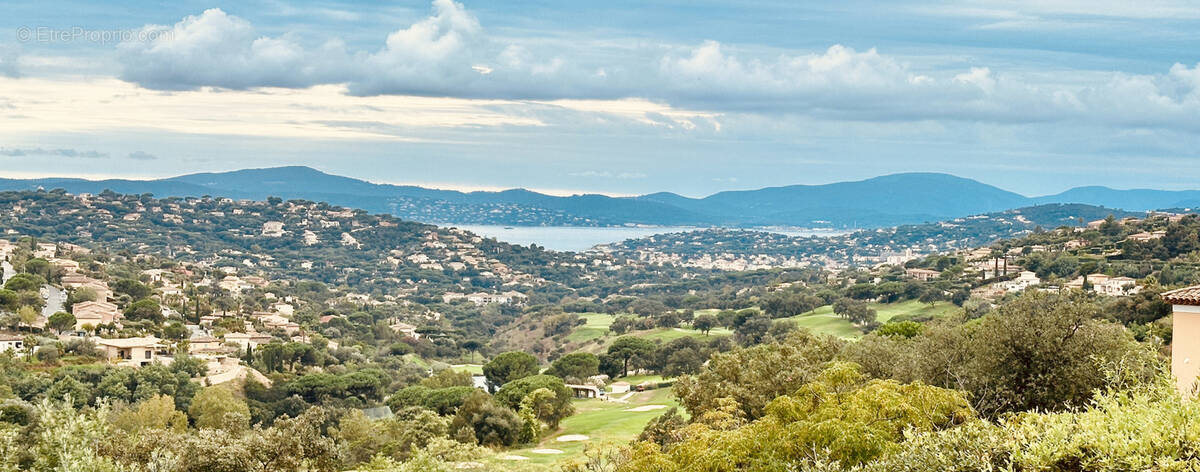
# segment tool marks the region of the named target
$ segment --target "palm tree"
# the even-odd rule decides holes
[[[32,358],[38,344],[38,338],[31,334],[26,336],[23,340],[23,345],[26,350],[26,354],[27,358]]]

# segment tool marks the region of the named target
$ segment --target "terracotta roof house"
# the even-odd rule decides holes
[[[415,339],[419,339],[420,335],[416,331],[416,326],[402,322],[396,322],[389,326],[392,330],[399,334]]]
[[[905,269],[906,275],[917,280],[928,281],[935,279],[940,276],[940,272],[935,270],[915,268]]]
[[[221,340],[211,336],[203,335],[189,339],[188,350],[190,354],[194,354],[207,351],[217,350],[222,347],[223,344]]]
[[[1197,376],[1200,372],[1200,285],[1168,291],[1161,294],[1164,300],[1172,305],[1173,317],[1171,353],[1172,373],[1176,380],[1178,390],[1185,396],[1195,397]]]
[[[224,335],[225,342],[232,342],[238,344],[243,351],[248,347],[255,348],[262,344],[268,344],[275,339],[271,336],[259,333],[244,333],[232,332]]]
[[[96,345],[105,352],[107,358],[123,365],[140,366],[148,365],[156,360],[158,351],[163,347],[160,343],[158,338],[152,336],[143,337],[112,339],[95,338]]]
[[[76,318],[75,330],[82,329],[84,325],[90,325],[94,327],[103,324],[108,324],[113,322],[119,318],[120,314],[116,305],[105,301],[86,301],[72,305],[71,312]]]
[[[24,347],[24,338],[18,335],[6,334],[0,334],[0,352],[3,352],[11,350],[15,353],[19,353],[23,351]]]

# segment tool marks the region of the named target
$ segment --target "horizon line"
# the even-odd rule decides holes
[[[524,190],[549,196],[562,197],[597,195],[613,198],[631,198],[660,193],[669,193],[692,199],[701,199],[724,192],[744,192],[798,186],[816,186],[860,182],[889,176],[923,174],[942,175],[969,180],[1026,198],[1033,199],[1053,196],[1073,190],[1088,188],[1100,188],[1117,191],[1163,191],[1167,192],[1200,191],[1200,189],[1118,188],[1102,185],[1087,185],[1070,187],[1058,192],[1035,195],[1028,195],[976,179],[945,172],[915,170],[888,173],[859,179],[840,180],[814,184],[791,184],[735,189],[718,190],[702,196],[662,190],[646,193],[630,193],[546,187],[505,187],[496,185],[427,181],[401,181],[375,180],[323,170],[313,165],[303,164],[291,164],[261,167],[249,167],[212,171],[198,171],[157,176],[98,173],[80,173],[69,175],[32,171],[0,171],[0,178],[15,180],[58,179],[74,179],[96,182],[107,180],[122,180],[144,182],[162,181],[197,174],[219,174],[253,170],[268,170],[290,168],[305,168],[327,175],[352,179],[376,185],[412,186],[430,190],[455,191],[464,193],[479,192],[498,192]]]

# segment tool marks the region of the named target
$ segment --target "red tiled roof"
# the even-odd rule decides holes
[[[1197,285],[1169,291],[1162,293],[1161,296],[1165,301],[1174,305],[1189,305],[1200,306],[1200,285]]]

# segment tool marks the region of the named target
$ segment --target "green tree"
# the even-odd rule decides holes
[[[53,266],[46,260],[41,258],[32,258],[25,262],[23,269],[27,273],[36,275],[45,279],[49,279],[53,270]]]
[[[418,450],[425,447],[436,439],[445,437],[448,431],[449,419],[439,415],[435,412],[421,407],[408,407],[395,411],[394,417],[372,421],[359,410],[353,410],[339,419],[338,426],[331,434],[340,444],[344,444],[349,455],[347,463],[353,465],[370,461],[373,457],[380,455],[397,460],[407,460]]]
[[[77,319],[70,313],[59,311],[50,316],[47,321],[47,327],[57,332],[65,331],[74,328]]]
[[[1184,400],[1174,391],[1173,378],[1162,374],[1151,383],[1102,391],[1085,409],[1060,412],[1027,412],[1014,415],[1002,422],[972,421],[960,427],[914,434],[889,453],[863,468],[864,472],[935,470],[957,472],[988,470],[1090,470],[1112,472],[1131,470],[1189,470],[1195,468],[1197,461],[1193,452],[1198,443],[1181,424],[1193,424],[1200,419],[1200,409],[1195,408],[1194,402]]]
[[[15,311],[19,305],[19,297],[17,292],[7,289],[0,289],[0,310]]]
[[[459,386],[473,386],[473,377],[469,372],[463,371],[457,371],[453,369],[444,369],[431,376],[421,380],[420,385],[433,389],[444,388]]]
[[[706,314],[695,316],[691,326],[697,330],[702,331],[707,337],[712,329],[718,326],[718,320],[714,315]]]
[[[17,316],[21,324],[27,327],[31,327],[37,321],[39,312],[30,306],[21,306],[17,312]]]
[[[679,442],[683,439],[683,428],[687,425],[687,421],[678,412],[678,407],[672,407],[665,413],[655,418],[648,423],[638,437],[638,441],[648,442],[655,444],[661,448],[667,448],[672,445]]]
[[[483,366],[483,373],[490,383],[496,386],[501,386],[512,381],[539,373],[539,364],[537,358],[527,353],[519,351],[511,351],[500,354]]]
[[[747,346],[761,343],[763,342],[772,326],[772,322],[769,317],[760,315],[751,317],[742,322],[735,330],[735,338],[740,345]]]
[[[537,418],[545,423],[552,429],[557,428],[559,422],[574,412],[572,404],[573,391],[565,385],[562,379],[551,375],[537,375],[519,379],[504,385],[495,395],[494,400],[503,405],[515,410],[520,409],[522,402],[536,390],[545,390],[552,393],[551,397],[540,398],[535,401],[535,410]]]
[[[190,333],[186,327],[180,322],[175,321],[166,324],[163,328],[162,335],[166,339],[178,342],[188,339]]]
[[[132,299],[137,300],[145,298],[152,294],[152,290],[144,284],[134,279],[119,279],[113,284],[112,288],[115,293],[128,295]]]
[[[46,398],[56,401],[67,402],[68,400],[73,408],[81,408],[87,405],[91,398],[91,390],[88,386],[71,376],[67,375],[62,377],[51,386],[46,392]]]
[[[421,385],[417,385],[404,388],[392,395],[387,402],[394,410],[416,406],[432,410],[441,415],[452,415],[477,389],[470,386],[456,386],[432,389]]]
[[[901,384],[895,381],[867,380],[852,363],[833,363],[810,382],[803,384],[789,394],[773,399],[765,409],[765,415],[741,427],[732,427],[726,422],[710,423],[715,417],[708,412],[683,433],[685,439],[674,444],[665,452],[656,444],[643,446],[635,451],[633,459],[622,467],[621,471],[655,470],[660,471],[706,470],[717,471],[753,470],[758,471],[787,470],[804,464],[831,463],[841,464],[834,470],[868,463],[897,448],[907,435],[944,430],[971,420],[973,413],[961,392],[919,384]]]
[[[32,461],[18,469],[15,465],[9,470],[118,472],[123,469],[110,458],[101,455],[95,446],[112,438],[106,418],[110,411],[103,405],[83,412],[68,403],[61,403],[45,399],[38,407],[38,431],[36,435],[25,439],[33,442],[27,445]],[[0,458],[0,465],[21,456],[4,454]]]
[[[608,376],[610,379],[614,379],[621,375],[623,367],[622,359],[608,354],[601,354],[597,356],[599,363],[598,371],[600,374]]]
[[[450,430],[460,440],[470,438],[480,445],[485,446],[511,446],[517,444],[520,439],[524,423],[514,411],[493,401],[490,395],[477,389],[457,411],[451,423]],[[463,431],[467,436],[463,437]]]
[[[661,357],[661,374],[669,377],[696,373],[701,369],[703,364],[707,359],[705,352],[693,338],[681,338],[666,344],[657,357]]]
[[[144,320],[160,323],[164,320],[161,307],[156,300],[148,298],[144,298],[129,305],[124,312],[126,318],[137,321]]]
[[[70,307],[77,303],[88,301],[97,301],[98,295],[95,290],[89,287],[82,287],[69,292],[66,302],[66,306]]]
[[[244,431],[249,427],[250,413],[247,404],[234,396],[228,388],[221,386],[213,386],[202,389],[192,400],[187,412],[197,428],[208,429],[221,429],[235,434]]]
[[[594,354],[582,352],[578,352],[565,355],[555,360],[546,372],[547,374],[566,379],[576,379],[583,380],[598,374],[600,361]]]
[[[631,360],[648,356],[655,350],[656,346],[652,341],[634,336],[621,336],[614,341],[609,347],[607,351],[608,354],[622,361],[622,376],[628,376],[629,372],[629,365]]]
[[[126,433],[131,434],[149,430],[182,432],[186,430],[188,422],[187,417],[184,413],[176,410],[174,398],[166,395],[157,395],[146,399],[131,407],[116,408],[109,419],[114,427]]]
[[[35,291],[39,290],[41,286],[45,284],[45,279],[38,275],[25,273],[19,273],[14,275],[4,284],[4,288],[15,292],[30,291]]]
[[[945,296],[941,289],[931,286],[922,293],[918,299],[919,302],[928,304],[934,306],[937,301],[943,300]]]
[[[876,312],[868,307],[866,303],[862,301],[849,298],[842,298],[834,302],[833,307],[833,311],[838,315],[849,320],[853,323],[862,325],[874,322],[876,318]]]
[[[911,339],[873,334],[848,347],[839,357],[854,362],[864,362],[864,371],[871,375],[905,381],[917,381],[967,392],[974,408],[984,417],[995,417],[1011,412],[1035,410],[1054,411],[1085,405],[1096,391],[1112,386],[1104,371],[1115,364],[1131,378],[1148,379],[1155,373],[1155,354],[1135,340],[1130,332],[1119,324],[1097,319],[1101,310],[1082,293],[1056,294],[1030,291],[999,306],[979,320],[959,324],[951,321],[929,324]]]
[[[875,333],[881,336],[897,336],[905,338],[911,338],[919,334],[923,328],[923,324],[912,321],[894,321],[885,323],[875,330]]]
[[[768,403],[775,398],[793,391],[803,384],[816,378],[822,364],[834,359],[844,344],[838,339],[824,335],[818,336],[805,331],[792,332],[785,341],[732,350],[725,353],[714,354],[698,375],[681,377],[673,388],[681,403],[693,416],[720,409],[722,399],[729,399],[734,403],[739,415],[751,419],[762,416]]]

